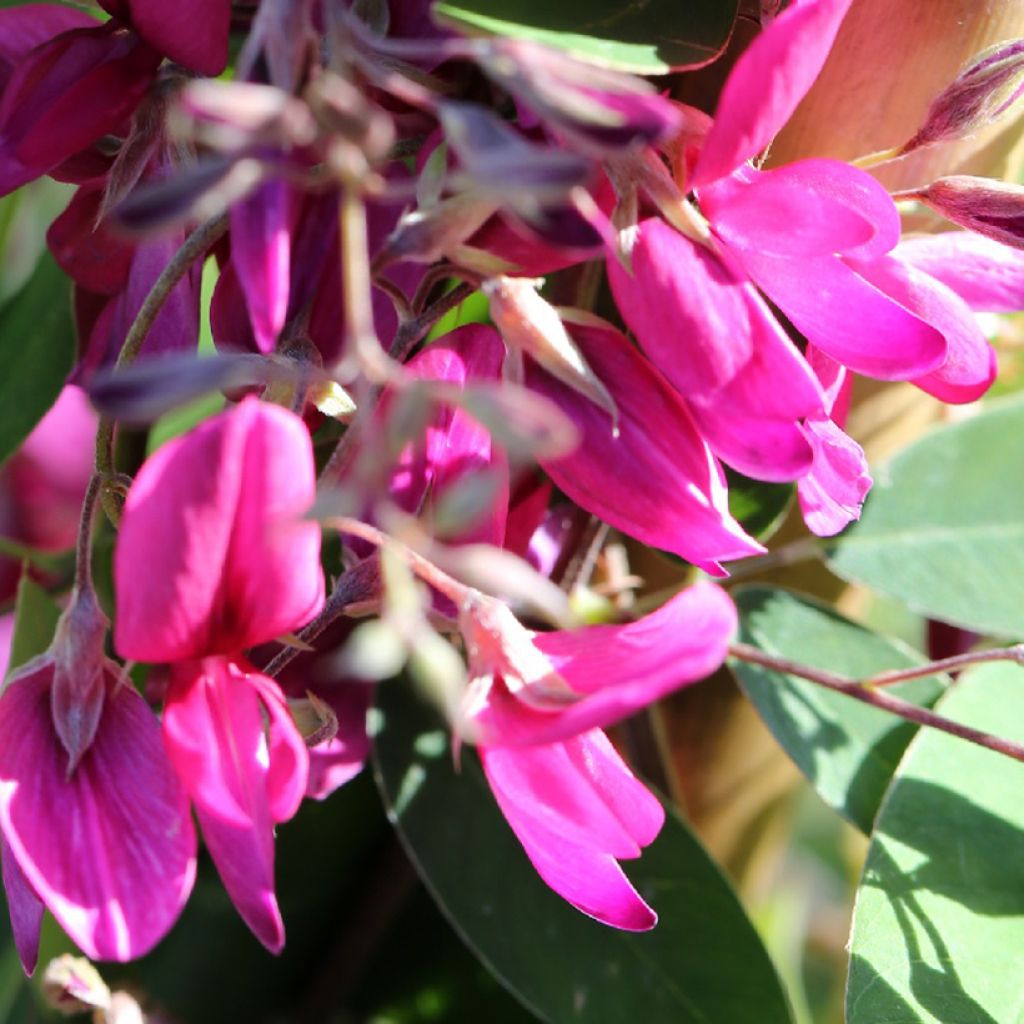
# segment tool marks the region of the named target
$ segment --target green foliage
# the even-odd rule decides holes
[[[55,402],[73,365],[75,357],[75,342],[70,306],[70,283],[50,255],[44,254],[27,284],[0,309],[0,463],[15,451]]]
[[[764,542],[778,529],[785,517],[796,491],[794,484],[765,482],[752,479],[726,467],[730,512],[750,535]]]
[[[783,748],[816,789],[824,801],[864,833],[869,834],[884,792],[916,728],[889,714],[807,681],[735,660],[730,665],[744,691]],[[925,658],[898,642],[869,631],[821,603],[776,587],[753,586],[738,589],[734,595],[741,617],[740,639],[767,653],[858,679],[886,670],[920,664]],[[929,678],[894,686],[890,691],[916,703],[931,704],[949,681]]]
[[[855,908],[847,1002],[847,1024],[879,1024],[884,1021],[930,1024],[1007,1024],[1021,1019],[1021,976],[1024,971],[1024,808],[1020,796],[1024,782],[1024,765],[941,733],[922,729],[909,748],[879,814]],[[1024,669],[1006,664],[990,664],[967,673],[942,700],[937,709],[955,720],[1020,741],[1024,740]]]
[[[624,3],[619,0],[575,0],[555,5],[548,0],[443,0],[433,6],[435,15],[463,30],[528,39],[560,48],[578,57],[626,71],[654,75],[706,64],[720,53],[729,39],[738,9],[738,0],[651,0],[645,3]]]
[[[830,566],[845,578],[860,582],[903,601],[922,614],[985,632],[1019,638],[1024,632],[1024,422],[1024,399],[1018,396],[990,404],[977,416],[933,431],[875,472],[876,481],[861,520],[830,547]]]
[[[15,619],[7,674],[47,650],[52,640],[61,610],[45,590],[24,571],[18,583],[15,607]]]
[[[572,1021],[600,1024],[630,1020],[671,1021],[680,1024],[787,1024],[791,1019],[786,999],[770,960],[732,890],[700,844],[671,812],[659,839],[629,869],[630,878],[661,915],[657,928],[647,934],[630,934],[607,928],[581,915],[545,886],[533,869],[494,802],[472,749],[461,751],[461,770],[456,773],[443,723],[402,684],[381,685],[378,712],[383,722],[376,739],[377,776],[386,804],[421,875],[459,933],[484,964],[542,1020],[556,1024]]]

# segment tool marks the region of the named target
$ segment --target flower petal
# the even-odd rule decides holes
[[[1011,313],[1024,309],[1024,253],[972,232],[952,231],[935,235],[917,236],[903,241],[893,253],[894,257],[923,271],[954,291],[976,312],[992,312]]]
[[[156,718],[131,686],[110,675],[106,703],[96,737],[71,777],[67,778],[67,756],[52,727],[49,693],[53,671],[50,664],[13,680],[0,699],[0,826],[27,881],[79,947],[92,959],[130,960],[144,954],[168,931],[182,909],[194,881],[196,841],[184,793],[165,756]]]
[[[893,257],[869,261],[850,261],[850,265],[864,278],[941,333],[947,344],[947,354],[942,364],[930,373],[915,378],[913,382],[920,388],[946,402],[959,403],[974,401],[984,394],[995,379],[997,367],[994,353],[970,308],[955,292],[916,268]]]
[[[700,191],[701,210],[714,227],[715,233],[735,249],[751,248],[769,254],[789,257],[825,255],[839,253],[865,258],[884,255],[900,241],[900,218],[895,204],[881,184],[867,173],[838,160],[807,159],[764,172],[749,171],[720,180]]]
[[[690,241],[660,219],[652,218],[640,222],[630,254],[631,273],[613,256],[607,260],[608,279],[619,310],[643,350],[683,396],[713,392],[734,377],[750,358],[752,346],[742,280],[709,250]]]
[[[621,829],[636,828],[629,856],[639,853],[640,835],[648,843],[661,826],[660,805],[632,776],[601,734],[590,733],[566,744],[556,744],[523,750],[481,748],[480,754],[487,780],[501,809],[538,873],[551,888],[582,912],[606,924],[635,932],[652,928],[658,919],[649,906],[641,899],[616,862],[604,830],[628,797],[636,804],[625,822],[618,822]],[[591,774],[584,767],[589,759],[595,763]]]
[[[44,905],[35,893],[6,842],[0,833],[0,862],[2,866],[3,882],[15,946],[24,971],[29,977],[34,971],[38,958],[40,935]]]
[[[737,627],[736,611],[726,592],[711,582],[699,582],[678,594],[658,610],[632,623],[536,634],[532,642],[582,700],[554,709],[538,710],[511,696],[503,686],[496,688],[487,702],[472,714],[472,726],[481,744],[489,746],[516,746],[545,744],[618,722],[674,690],[708,676],[722,664]]]
[[[182,663],[174,667],[163,720],[164,738],[170,758],[194,802],[206,843],[232,901],[257,938],[274,953],[284,944],[284,931],[274,891],[273,825],[294,813],[306,787],[309,758],[295,725],[289,721],[277,686],[240,659],[206,658],[202,662]],[[269,738],[264,725],[264,712],[270,716]]]
[[[836,256],[791,260],[746,250],[737,254],[745,269],[759,286],[812,344],[856,372],[883,380],[903,380],[919,376],[940,366],[946,357],[947,343],[940,333]]]
[[[302,420],[286,409],[249,399],[204,423],[192,432],[161,447],[143,466],[129,491],[115,557],[118,610],[115,626],[116,649],[126,658],[158,662],[237,652],[298,628],[323,606],[324,586],[319,561],[320,533],[317,524],[299,520],[314,498],[315,481],[311,442]]]
[[[148,43],[170,59],[204,75],[215,76],[222,72],[227,61],[231,10],[231,0],[177,0],[172,5],[163,0],[128,0],[132,25]]]
[[[872,483],[863,450],[830,419],[818,418],[807,421],[805,430],[814,450],[814,463],[810,472],[798,482],[798,495],[802,513],[808,528],[818,536],[832,536],[838,533],[847,525],[860,517],[862,503]]]
[[[790,7],[761,32],[733,67],[719,99],[711,132],[705,142],[693,175],[692,186],[696,188],[723,177],[762,150],[787,121],[820,72],[852,0],[794,0]]]
[[[570,455],[541,462],[555,484],[578,504],[640,541],[675,553],[719,575],[718,561],[760,553],[762,549],[729,514],[721,471],[699,433],[683,400],[627,340],[608,325],[570,326],[571,333],[593,369],[608,388],[620,413],[619,434],[614,436],[608,414],[528,361],[525,379],[529,386],[554,402],[574,420],[583,441]]]

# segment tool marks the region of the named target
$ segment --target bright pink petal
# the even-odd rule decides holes
[[[0,862],[2,866],[3,882],[15,946],[24,971],[28,975],[33,974],[38,958],[39,944],[44,905],[35,893],[6,842],[0,834]]]
[[[308,756],[297,729],[289,719],[278,687],[240,659],[211,658],[175,666],[163,719],[164,737],[170,759],[194,802],[205,841],[231,899],[254,934],[274,953],[283,948],[284,932],[274,890],[273,826],[295,812],[307,785]],[[264,715],[269,717],[269,729],[265,726]]]
[[[51,663],[11,682],[0,700],[0,826],[28,883],[83,952],[93,959],[131,960],[146,953],[174,924],[194,881],[196,841],[184,793],[164,753],[156,718],[131,686],[109,676],[106,704],[96,737],[69,780],[66,773],[68,756],[57,738],[50,715]]]
[[[231,238],[231,261],[244,292],[258,350],[265,353],[273,351],[278,336],[285,322],[289,303],[292,205],[293,189],[281,179],[265,182],[253,193],[230,208]]]
[[[944,362],[932,372],[914,379],[916,385],[945,402],[962,403],[976,400],[986,392],[995,378],[997,369],[995,355],[970,308],[955,292],[916,268],[893,257],[868,261],[851,261],[851,265],[864,278],[938,331],[947,341],[947,353]]]
[[[729,514],[722,473],[699,433],[683,400],[627,340],[611,328],[570,326],[570,331],[591,367],[610,392],[619,412],[619,433],[614,435],[609,414],[528,361],[525,376],[529,386],[555,402],[571,417],[582,435],[582,442],[570,455],[542,463],[553,481],[576,503],[640,541],[675,553],[719,575],[718,561],[758,554],[763,550]]]
[[[851,0],[794,0],[791,6],[762,31],[740,58],[730,73],[717,105],[713,127],[704,145],[693,176],[692,187],[696,188],[723,177],[764,149],[789,118],[818,75],[826,59]]]
[[[808,159],[763,172],[751,172],[726,178],[700,190],[700,207],[718,235],[734,249],[751,248],[768,254],[788,257],[817,256],[839,253],[865,258],[884,255],[898,243],[900,236],[900,218],[894,202],[874,177],[839,160]]]
[[[114,641],[123,657],[156,662],[234,653],[300,627],[321,608],[325,591],[319,561],[320,533],[317,524],[300,519],[312,503],[316,486],[311,443],[303,422],[290,411],[249,399],[200,425],[194,431],[161,447],[142,467],[128,495],[115,556],[118,609]]]
[[[733,380],[711,395],[691,398],[690,405],[696,423],[717,456],[734,468],[757,479],[783,481],[796,479],[810,468],[813,453],[798,424],[802,419],[823,410],[824,396],[813,371],[782,329],[754,288],[748,284],[744,286],[753,350],[751,358]]]
[[[808,528],[818,536],[834,536],[851,522],[859,518],[863,501],[872,484],[863,450],[830,419],[818,418],[807,422],[805,429],[815,453],[814,463],[810,472],[798,482],[798,495],[802,513]]]
[[[883,380],[903,380],[920,376],[938,367],[945,360],[947,344],[941,333],[837,257],[826,256],[813,259],[791,260],[746,250],[737,254],[752,278],[812,344],[856,372]]]
[[[568,742],[522,750],[481,748],[480,754],[487,780],[502,811],[535,868],[548,885],[578,909],[601,922],[627,930],[647,930],[656,924],[656,915],[639,896],[618,865],[615,857],[632,857],[657,834],[664,816],[660,806],[631,774],[602,735],[591,733]]]
[[[660,219],[652,218],[640,222],[630,255],[631,271],[625,269],[616,257],[607,258],[608,277],[619,311],[643,350],[682,395],[709,394],[733,378],[750,358],[752,345],[742,281],[710,251],[690,241]]]
[[[581,699],[556,710],[542,711],[527,706],[500,687],[471,718],[483,744],[491,746],[544,744],[618,722],[676,689],[709,676],[722,664],[737,627],[736,610],[729,596],[715,584],[701,582],[681,592],[660,609],[630,624],[537,634],[533,641]]]
[[[954,291],[975,311],[1009,313],[1024,310],[1024,252],[971,232],[954,231],[933,235],[912,237],[901,243],[892,255],[926,273]]]

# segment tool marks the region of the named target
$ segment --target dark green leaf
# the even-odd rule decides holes
[[[767,540],[781,525],[795,492],[795,486],[791,484],[770,483],[751,479],[731,469],[726,469],[730,512],[749,534],[762,541]]]
[[[985,632],[1014,637],[1024,636],[1024,444],[1024,399],[1017,396],[993,403],[976,416],[932,432],[879,469],[861,520],[834,543],[829,554],[830,566],[843,577],[864,583],[904,602],[922,614]]]
[[[855,909],[847,1000],[847,1024],[879,1024],[884,1021],[930,1024],[1007,1024],[1021,1020],[1021,978],[1024,966],[1024,765],[940,732],[922,729],[910,746],[879,813]],[[968,672],[939,703],[938,710],[957,721],[1024,742],[1024,669],[995,663]]]
[[[529,39],[568,51],[575,56],[627,71],[653,75],[708,63],[720,53],[729,39],[738,9],[737,0],[650,0],[642,3],[626,3],[621,0],[574,0],[557,4],[546,0],[444,0],[434,5],[434,13],[442,20],[464,30]]]
[[[15,608],[15,620],[7,673],[47,650],[51,642],[61,610],[46,591],[23,572],[18,584]]]
[[[884,792],[916,727],[889,714],[804,680],[736,660],[729,663],[741,686],[783,748],[829,805],[864,832],[869,834]],[[926,659],[901,643],[872,632],[818,602],[778,588],[751,585],[733,592],[741,617],[741,640],[768,653],[855,678],[864,678],[885,670],[918,665]],[[891,687],[892,692],[916,703],[931,704],[948,682],[933,677]]]
[[[47,252],[42,257],[29,282],[0,309],[0,463],[11,455],[55,402],[74,363],[75,345],[70,306],[70,283]]]
[[[680,1024],[780,1024],[791,1021],[786,1000],[770,960],[728,883],[689,830],[670,812],[660,838],[628,867],[630,877],[659,913],[661,921],[651,933],[632,935],[602,926],[574,910],[544,885],[533,869],[489,793],[474,750],[464,749],[460,773],[453,770],[447,735],[432,711],[417,702],[409,688],[395,682],[379,687],[381,727],[376,739],[377,779],[394,820],[426,884],[466,942],[503,983],[544,1021],[598,1024],[636,1020]]]

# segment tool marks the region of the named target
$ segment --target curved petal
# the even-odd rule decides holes
[[[532,640],[558,674],[582,699],[552,710],[537,710],[510,695],[504,686],[497,686],[487,702],[472,715],[472,725],[481,743],[488,746],[519,746],[551,743],[597,727],[612,725],[676,689],[709,676],[724,662],[728,645],[738,628],[735,608],[727,593],[713,583],[700,582],[676,595],[660,609],[632,623],[537,634]]]
[[[308,773],[308,754],[294,724],[288,720],[282,697],[273,681],[261,676],[246,663],[238,659],[210,658],[175,666],[163,719],[164,738],[170,758],[195,804],[205,841],[231,899],[256,937],[274,953],[284,944],[284,931],[274,891],[273,825],[294,813],[305,790]],[[270,718],[269,737],[263,721],[265,712]]]
[[[704,145],[693,175],[692,187],[696,188],[723,177],[762,150],[785,124],[818,75],[826,59],[851,0],[794,0],[790,7],[761,32],[740,58],[730,73],[717,105],[713,126]]]
[[[501,809],[538,873],[553,890],[586,914],[606,924],[635,932],[653,927],[657,919],[650,907],[641,899],[616,862],[615,856],[637,856],[640,846],[651,841],[663,822],[663,810],[650,793],[631,775],[602,734],[594,732],[569,742],[524,750],[482,748],[480,754],[487,780]],[[613,853],[625,835],[627,853]]]
[[[700,208],[712,224],[716,233],[734,249],[752,248],[768,254],[788,257],[817,256],[839,253],[865,259],[886,254],[899,242],[901,226],[898,211],[889,194],[874,177],[846,163],[827,159],[807,159],[767,171],[730,176],[700,190]]]
[[[970,308],[955,292],[916,268],[893,257],[865,262],[851,261],[851,265],[863,277],[941,333],[947,344],[946,357],[942,364],[930,373],[914,378],[914,384],[945,402],[962,403],[977,400],[988,390],[995,378],[997,369],[995,355]]]
[[[289,302],[293,191],[290,185],[278,178],[262,183],[254,192],[232,205],[230,210],[231,246],[231,262],[243,290],[258,350],[264,353],[273,351],[278,335],[285,323]]]
[[[204,75],[215,76],[224,70],[227,61],[231,10],[231,0],[176,0],[172,5],[163,0],[128,0],[132,24],[141,36],[152,46],[172,60]]]
[[[659,218],[648,218],[638,225],[635,241],[630,251],[631,271],[625,269],[615,256],[606,260],[609,282],[621,315],[646,354],[682,395],[708,394],[731,380],[750,359],[752,346],[742,282],[716,255],[686,238]]]
[[[96,28],[96,19],[85,12],[59,4],[39,3],[22,5],[0,9],[0,93],[3,90],[14,67],[29,56],[31,51],[62,33],[76,29]]]
[[[67,756],[51,724],[49,691],[52,680],[52,664],[13,680],[0,699],[0,827],[27,881],[79,947],[92,959],[130,960],[144,954],[168,931],[183,907],[194,881],[196,841],[185,795],[165,755],[156,718],[136,692],[110,674],[106,703],[96,737],[70,778],[66,777]]]
[[[818,536],[832,536],[838,533],[847,525],[860,517],[862,503],[872,483],[863,450],[830,419],[808,420],[806,431],[815,453],[814,465],[809,473],[798,482],[798,495],[802,513],[808,528]]]
[[[44,905],[35,893],[20,867],[9,846],[0,832],[0,863],[2,867],[3,882],[14,942],[21,964],[26,975],[32,976],[37,962]]]
[[[232,653],[268,641],[307,622],[323,606],[324,586],[319,561],[320,527],[299,519],[314,500],[315,480],[311,441],[302,420],[287,410],[249,398],[236,407],[205,422],[190,433],[163,446],[143,465],[129,492],[115,555],[118,610],[114,642],[123,657],[156,662]]]
[[[837,257],[829,256],[796,261],[745,250],[736,254],[751,277],[809,341],[852,370],[881,380],[904,380],[920,376],[940,366],[946,357],[947,344],[943,335]]]
[[[934,235],[912,237],[902,242],[893,253],[894,257],[928,274],[955,292],[976,312],[992,312],[1011,313],[1024,309],[1024,252],[971,232],[952,231]]]
[[[583,441],[570,455],[541,462],[551,479],[576,503],[642,542],[673,552],[716,574],[722,574],[718,561],[755,555],[763,550],[729,514],[722,473],[695,426],[681,397],[623,336],[608,326],[569,326],[570,332],[592,369],[608,388],[619,412],[619,431],[614,435],[608,414],[528,361],[525,379],[529,386],[553,401],[574,420]]]

